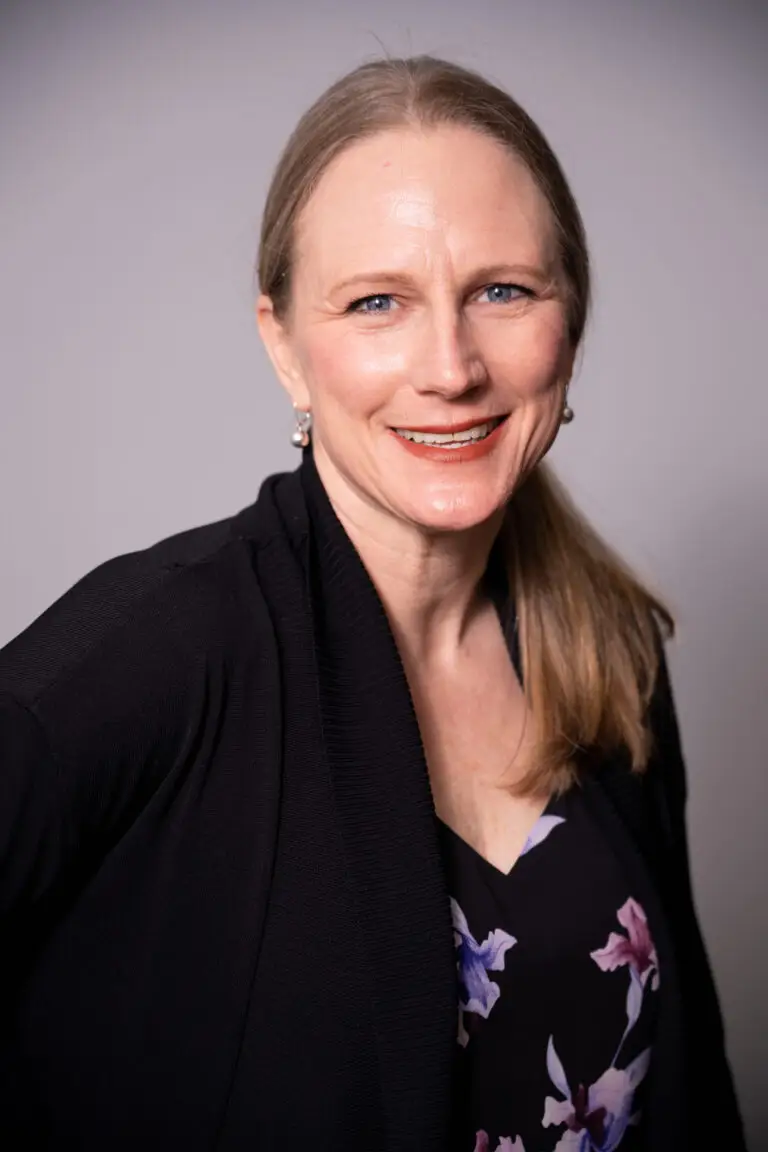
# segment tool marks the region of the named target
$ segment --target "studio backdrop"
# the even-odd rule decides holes
[[[768,460],[766,140],[768,136],[768,6],[755,0],[423,0],[361,6],[356,0],[172,0],[10,2],[0,6],[0,541],[0,644],[5,643],[93,565],[184,528],[226,516],[252,501],[264,475],[296,466],[290,405],[270,370],[255,328],[253,268],[262,202],[279,150],[300,114],[331,81],[367,58],[429,52],[478,69],[515,95],[544,129],[566,170],[585,218],[595,266],[595,308],[571,399],[577,418],[560,436],[550,458],[588,515],[674,608],[680,629],[670,655],[690,780],[689,824],[698,907],[721,993],[731,1058],[753,1148],[768,1148],[768,994],[768,837],[768,674]]]

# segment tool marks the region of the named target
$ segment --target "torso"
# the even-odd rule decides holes
[[[649,935],[646,949],[643,933],[647,920],[618,861],[595,827],[577,789],[563,797],[519,797],[511,789],[535,754],[529,711],[496,612],[488,612],[473,629],[459,661],[448,670],[405,664],[424,745],[435,809],[454,926],[459,995],[453,1128],[455,1147],[465,1152],[538,1147],[556,1150],[566,1146],[638,1149],[646,1146],[647,1072],[653,1047],[658,1006],[658,960]]]
[[[491,607],[472,627],[462,660],[448,671],[411,667],[406,655],[404,661],[422,736],[436,811],[439,818],[499,870],[507,873],[516,862],[529,833],[549,801],[549,796],[517,797],[508,790],[520,777],[524,754],[531,751],[531,723],[526,701],[509,655],[508,648],[496,613]]]

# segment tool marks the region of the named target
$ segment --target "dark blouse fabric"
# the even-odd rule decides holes
[[[440,820],[438,826],[451,899],[459,983],[458,1048],[457,1148],[472,1152],[632,1152],[645,1148],[642,1114],[645,1082],[651,1057],[659,980],[658,961],[642,907],[633,899],[624,874],[575,789],[550,802],[509,873],[503,874]]]

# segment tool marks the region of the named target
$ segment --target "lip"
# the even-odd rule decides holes
[[[394,429],[399,428],[409,431],[423,433],[446,434],[465,431],[483,424],[489,423],[495,420],[502,420],[506,417],[507,413],[482,416],[456,423],[424,426],[418,426],[402,424],[390,426]]]
[[[503,417],[490,434],[480,440],[469,440],[455,448],[443,448],[409,440],[399,435],[393,428],[389,433],[408,454],[434,464],[466,464],[483,459],[493,453],[504,436],[506,428],[506,421]],[[459,426],[454,424],[449,430],[458,430]],[[463,427],[475,427],[476,421]]]

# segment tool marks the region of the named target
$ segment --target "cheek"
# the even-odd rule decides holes
[[[570,358],[570,352],[565,323],[558,317],[532,316],[529,322],[523,323],[511,333],[505,333],[488,342],[486,362],[493,377],[504,382],[518,400],[524,402],[546,400],[563,381]]]
[[[385,341],[372,339],[343,339],[334,334],[319,333],[305,343],[302,353],[302,366],[314,406],[320,411],[324,407],[339,407],[350,414],[359,415],[373,412],[389,398],[407,373],[407,358],[402,348],[386,347]]]

